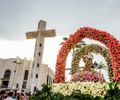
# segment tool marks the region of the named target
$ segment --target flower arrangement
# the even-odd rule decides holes
[[[76,73],[72,75],[71,81],[78,82],[76,81],[85,82],[93,82],[91,81],[96,82],[105,82],[105,80],[102,74],[98,72],[92,71],[80,71],[76,72]]]
[[[107,88],[108,90],[107,83],[103,83],[97,82],[98,83],[92,82],[72,82],[70,83],[64,83],[66,84],[61,83],[57,84],[53,84],[52,89],[53,92],[59,92],[64,94],[65,95],[69,95],[73,92],[72,91],[77,89],[81,90],[82,93],[86,94],[90,94],[96,96],[103,96],[106,92]]]
[[[92,53],[90,52],[97,53],[98,53],[102,55],[105,59],[107,63],[108,74],[111,81],[113,76],[112,65],[112,58],[108,50],[109,49],[107,49],[104,47],[97,44],[89,44],[91,45],[87,45],[83,47],[79,50],[76,50],[72,60],[71,68],[71,72],[72,74],[76,73],[79,69],[79,62],[81,58],[84,58],[82,57],[88,53]]]
[[[88,27],[83,27],[85,28],[82,28],[76,32],[72,35],[70,37],[62,46],[57,56],[56,67],[54,81],[56,83],[63,83],[65,80],[65,72],[66,60],[67,56],[71,49],[72,48],[80,41],[84,38],[94,39],[95,40],[99,41],[105,45],[109,50],[110,54],[112,58],[112,66],[114,77],[113,77],[115,81],[116,81],[120,82],[120,45],[118,40],[113,37],[113,36],[106,32],[102,31],[92,28]]]
[[[89,83],[79,83],[81,84],[77,83],[77,84],[72,83],[68,83],[63,85],[64,84],[53,84],[52,89],[50,85],[44,84],[42,85],[42,89],[35,93],[34,93],[30,96],[29,96],[27,100],[120,100],[120,88],[118,83],[116,82],[110,82],[109,84],[105,83],[106,84],[96,83],[92,83],[92,85],[89,81]],[[89,87],[87,86],[90,85]],[[77,89],[76,87],[77,85]],[[84,87],[81,87],[82,86]],[[73,91],[70,91],[71,90]]]
[[[82,92],[80,93],[86,94],[90,94],[95,97],[95,96],[99,96],[104,97],[104,96],[109,88],[108,83],[103,82],[105,83],[97,82],[70,82],[66,83],[62,84],[64,83],[54,84],[52,86],[52,91],[57,93],[58,92],[59,92],[66,96],[67,95],[71,95],[71,93],[75,90],[79,90]],[[120,89],[120,84],[118,86]]]

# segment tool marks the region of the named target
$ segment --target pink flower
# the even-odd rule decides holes
[[[114,76],[114,80],[119,81],[120,83],[120,73],[118,69],[119,67],[120,69],[120,44],[118,40],[113,37],[113,36],[106,32],[102,31],[92,28],[88,27],[83,27],[85,28],[82,28],[76,31],[62,46],[58,54],[57,58],[56,67],[54,81],[55,83],[64,82],[65,80],[65,68],[66,64],[65,64],[67,56],[71,49],[72,48],[80,41],[84,38],[87,38],[99,41],[104,44],[106,45],[106,46],[109,50],[111,54],[112,58],[112,67]],[[97,81],[98,79],[95,77],[94,79]]]

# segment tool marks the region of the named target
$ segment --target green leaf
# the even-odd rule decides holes
[[[63,37],[64,42],[65,41],[69,39],[67,37]]]

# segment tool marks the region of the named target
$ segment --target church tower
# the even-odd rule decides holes
[[[44,41],[46,37],[52,37],[56,36],[56,34],[55,30],[51,29],[53,30],[46,30],[46,22],[42,20],[40,20],[38,24],[38,28],[37,31],[29,32],[26,33],[26,35],[27,39],[31,39],[35,38],[36,40],[36,42],[34,52],[34,56],[32,70],[33,70],[32,75],[32,83],[31,90],[35,90],[34,91],[37,89],[40,89],[41,85],[40,87],[40,79],[43,78],[39,76],[41,76],[40,69],[41,71],[42,62],[44,47]]]

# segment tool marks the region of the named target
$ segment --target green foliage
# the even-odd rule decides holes
[[[112,83],[109,83],[109,89],[105,95],[104,98],[103,98],[99,96],[97,96],[95,97],[89,94],[84,94],[80,92],[82,91],[78,90],[74,90],[71,95],[64,96],[64,95],[58,92],[59,93],[55,93],[51,91],[51,86],[44,84],[42,86],[42,90],[37,93],[33,94],[31,97],[30,96],[28,100],[120,100],[120,89],[118,87],[118,83],[114,82],[110,82]]]
[[[67,37],[63,37],[64,42],[65,41],[69,39]]]
[[[70,100],[102,100],[102,98],[100,97],[93,97],[93,96],[89,94],[84,94],[80,92],[82,91],[78,90],[74,90],[70,96],[72,99]]]
[[[41,91],[37,91],[39,92],[34,94],[28,99],[31,100],[54,100],[52,99],[54,94],[53,93],[51,90],[51,87],[49,85],[43,84],[42,87],[43,87]]]
[[[64,97],[63,94],[59,93],[54,93],[53,100],[63,100]]]
[[[42,86],[42,90],[41,91],[37,91],[39,92],[34,94],[30,97],[29,98],[28,100],[62,100],[64,96],[62,95],[64,94],[58,93],[53,93],[51,90],[51,86],[46,84],[43,84]]]
[[[107,90],[106,95],[104,97],[105,100],[120,100],[120,89],[118,88],[118,84],[120,83],[116,82],[112,82],[110,83],[109,84],[109,90]]]

